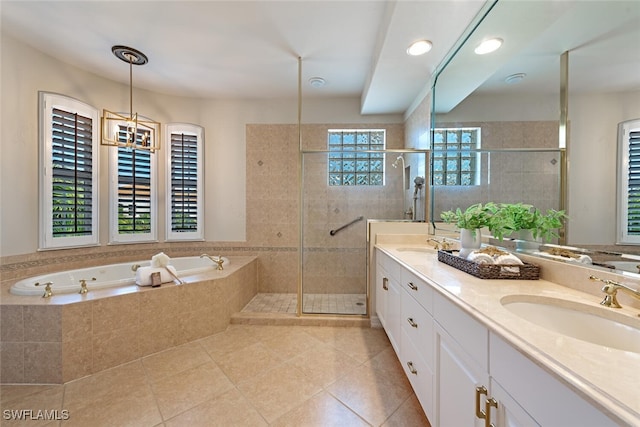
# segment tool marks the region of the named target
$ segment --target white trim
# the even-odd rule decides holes
[[[618,244],[640,244],[640,235],[630,235],[627,228],[628,220],[628,198],[629,176],[629,157],[628,153],[629,143],[629,136],[631,132],[640,132],[640,118],[619,123],[618,127],[617,180],[617,197],[616,234]]]
[[[98,109],[78,100],[63,95],[47,92],[38,92],[39,104],[38,110],[39,114],[39,212],[39,250],[99,245],[99,149],[99,139],[100,121]],[[92,133],[92,153],[93,157],[92,170],[92,228],[91,235],[78,237],[53,237],[52,230],[53,226],[52,211],[53,207],[52,192],[53,187],[51,169],[53,159],[52,152],[53,138],[52,134],[53,130],[52,121],[48,119],[51,115],[54,107],[70,112],[81,114],[93,120]]]

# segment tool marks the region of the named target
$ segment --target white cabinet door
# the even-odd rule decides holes
[[[476,400],[476,387],[483,385],[488,386],[488,374],[477,365],[451,336],[438,325],[436,325],[437,371],[437,379],[438,389],[436,398],[437,404],[437,418],[436,425],[440,427],[484,426],[484,421],[476,416],[475,408]],[[484,408],[485,395],[481,400],[482,408]]]
[[[386,319],[388,327],[385,327],[387,334],[392,345],[397,354],[400,354],[401,314],[401,289],[399,283],[390,278],[387,284],[387,294],[385,310],[386,312]]]
[[[489,392],[491,397],[497,401],[498,407],[490,413],[490,421],[497,427],[541,427],[502,387],[495,379],[491,378],[490,383],[490,388]]]
[[[379,319],[396,353],[399,354],[400,350],[400,317],[401,315],[400,286],[396,278],[400,275],[400,265],[378,250],[377,255],[378,263],[376,267],[376,311]]]
[[[388,281],[389,279],[388,274],[384,268],[378,263],[376,270],[376,284],[375,288],[376,296],[376,312],[379,320],[385,330],[387,330],[387,314],[386,310],[388,295]]]

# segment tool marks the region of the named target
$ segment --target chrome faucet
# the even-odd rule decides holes
[[[205,253],[204,253],[200,255],[200,258],[206,257],[206,258],[210,259],[213,263],[217,265],[217,270],[223,270],[223,264],[224,260],[223,260],[221,255],[218,256],[217,259]]]
[[[619,290],[624,292],[640,300],[640,291],[634,289],[623,284],[619,282],[607,279],[601,279],[595,276],[591,275],[589,280],[600,281],[606,284],[602,287],[602,291],[606,294],[603,300],[600,304],[607,307],[616,308],[621,308],[621,306],[617,300],[617,293]]]
[[[44,293],[42,297],[44,298],[48,298],[52,296],[52,291],[51,287],[53,284],[52,282],[48,282],[42,283],[37,282],[36,281],[35,286],[45,286],[45,288]]]

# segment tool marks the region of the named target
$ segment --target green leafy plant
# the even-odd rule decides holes
[[[498,205],[487,226],[492,233],[497,239],[502,240],[505,236],[517,231],[524,230],[530,230],[534,239],[541,238],[548,241],[555,237],[558,237],[557,230],[563,226],[563,222],[567,217],[564,211],[559,211],[551,209],[544,214],[532,205],[523,203],[509,204],[503,203]]]
[[[454,223],[457,228],[462,229],[469,229],[473,230],[488,227],[491,219],[498,207],[495,203],[490,202],[486,204],[479,203],[470,206],[463,211],[459,207],[454,211],[452,210],[441,212],[441,219],[447,223]]]

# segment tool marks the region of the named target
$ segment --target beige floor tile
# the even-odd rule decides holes
[[[262,325],[257,325],[250,329],[253,336],[258,340],[263,341],[271,339],[287,333],[294,329],[298,328],[295,326],[284,326]]]
[[[425,415],[423,410],[418,400],[415,395],[411,395],[400,407],[400,408],[389,417],[381,427],[405,427],[409,426],[414,427],[432,427]]]
[[[226,331],[204,338],[198,341],[210,355],[216,361],[229,353],[243,349],[258,342],[258,340],[251,331],[254,327],[242,325],[229,326]]]
[[[151,385],[156,397],[158,405],[164,419],[169,419],[233,388],[233,385],[218,366],[213,362],[204,364],[162,379]]]
[[[347,406],[371,424],[377,426],[383,423],[413,392],[407,380],[403,381],[399,379],[395,379],[390,375],[385,375],[384,371],[375,370],[368,366],[361,366],[349,375],[329,386],[327,390]]]
[[[359,362],[342,352],[327,344],[324,344],[320,347],[315,347],[307,351],[300,354],[288,362],[299,369],[312,381],[324,387],[329,385],[348,374],[360,366]]]
[[[285,413],[299,405],[312,396],[321,391],[321,387],[309,381],[304,374],[296,368],[285,363],[260,375],[253,379],[239,383],[237,387],[268,422],[272,422]]]
[[[271,369],[281,364],[283,360],[272,352],[263,344],[259,342],[242,349],[228,353],[220,357],[216,362],[233,383],[238,383],[254,377]]]
[[[275,421],[271,426],[276,427],[298,427],[302,426],[309,427],[343,427],[370,426],[366,422],[336,399],[325,392],[321,392],[305,402],[300,406],[285,414]],[[410,427],[408,423],[405,427]]]
[[[4,395],[5,391],[13,396],[3,396],[0,406],[2,416],[0,424],[3,426],[44,426],[49,424],[52,420],[44,419],[38,419],[38,411],[62,411],[63,407],[62,400],[64,389],[61,385],[54,386],[27,386],[32,392],[29,393],[24,390],[20,390],[21,386],[2,386],[1,390]],[[5,411],[18,411],[16,412],[9,412],[9,419],[5,419]]]
[[[298,328],[291,328],[282,333],[278,333],[277,335],[262,340],[262,343],[271,351],[284,360],[288,360],[314,348],[319,349],[324,345],[321,341],[308,334],[303,330]]]
[[[344,352],[353,358],[364,363],[384,350],[391,346],[391,345],[384,331],[380,329],[364,328],[345,328],[345,331],[338,334],[331,344],[336,348]]]
[[[129,395],[132,391],[142,384],[146,384],[146,377],[141,361],[137,360],[93,375],[70,382],[65,385],[64,402],[63,400],[64,407],[72,412],[74,412],[86,406],[100,406],[105,400],[114,399],[121,395]]]
[[[197,341],[186,344],[163,351],[146,357],[142,359],[145,370],[151,380],[155,381],[212,361],[211,357]]]
[[[2,403],[17,399],[18,398],[26,397],[30,395],[48,390],[56,387],[61,389],[63,386],[51,385],[44,385],[22,384],[14,385],[8,384],[0,385],[0,403]]]
[[[133,427],[144,426],[154,426],[162,422],[161,416],[153,394],[148,385],[143,384],[131,389],[127,394],[116,394],[102,400],[97,404],[85,406],[78,410],[69,411],[70,418],[62,424],[71,427],[77,426],[82,427],[89,426],[94,427],[129,426]]]
[[[165,427],[181,427],[185,426],[194,427],[230,427],[234,426],[259,427],[268,425],[264,419],[249,403],[236,388],[232,389],[189,410],[184,412],[165,422]]]

